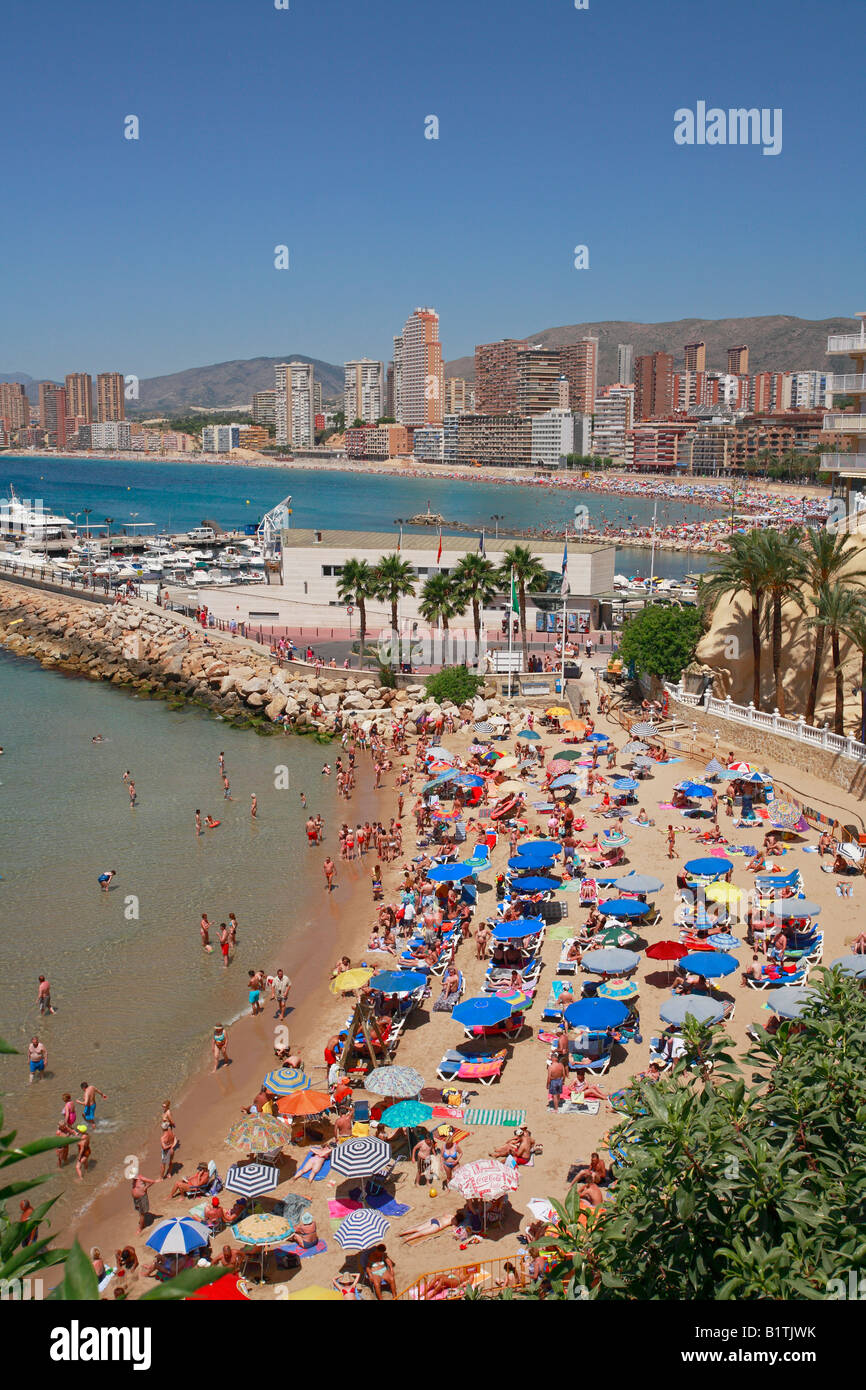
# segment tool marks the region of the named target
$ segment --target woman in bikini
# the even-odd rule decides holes
[[[215,1073],[223,1062],[228,1064],[230,1060],[227,1054],[227,1034],[224,1025],[220,1024],[214,1027],[212,1041],[212,1053],[214,1061],[213,1072]]]

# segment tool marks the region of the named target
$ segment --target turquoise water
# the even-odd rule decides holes
[[[89,506],[93,523],[111,515],[115,527],[152,520],[158,529],[182,531],[211,519],[228,529],[254,522],[290,492],[293,499],[293,519],[295,526],[361,530],[397,530],[397,519],[430,508],[450,521],[494,535],[497,513],[504,527],[540,527],[573,523],[576,498],[587,507],[591,521],[644,526],[652,522],[653,498],[556,491],[523,485],[369,475],[320,470],[111,460],[7,457],[0,460],[0,496],[10,483],[23,498],[42,499],[46,507],[73,517]],[[658,526],[725,514],[723,510],[658,498]],[[705,563],[697,554],[657,552],[656,572],[663,577],[679,577]],[[619,547],[616,570],[629,574],[649,571],[646,551]]]
[[[159,1101],[176,1091],[204,1054],[215,1022],[230,1023],[245,1007],[248,968],[297,970],[314,927],[324,950],[331,950],[331,927],[321,919],[320,853],[314,864],[303,833],[302,789],[328,822],[334,791],[320,774],[324,749],[304,739],[236,731],[200,711],[171,712],[163,703],[139,700],[104,685],[68,678],[0,651],[2,849],[0,863],[3,931],[0,935],[0,1035],[26,1054],[1,1059],[7,1123],[29,1139],[55,1130],[64,1090],[78,1098],[80,1080],[90,1080],[110,1097],[99,1105],[90,1190],[98,1188],[122,1155],[125,1132],[159,1115]],[[237,961],[224,971],[217,944],[211,956],[202,951],[198,924],[203,909],[217,925],[233,910],[239,921]],[[35,1032],[47,1044],[47,1078],[27,1088],[26,1045]],[[50,980],[57,1014],[42,1020],[35,1003],[39,973]],[[219,751],[224,749],[235,802],[224,802],[218,768]],[[195,838],[195,808],[222,820],[220,827]],[[119,873],[109,894],[99,891],[97,874],[114,867]],[[132,812],[122,774],[131,769],[140,802]],[[289,767],[289,789],[276,790],[275,767]],[[251,821],[250,792],[258,796],[259,819]]]

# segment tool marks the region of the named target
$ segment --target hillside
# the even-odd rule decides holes
[[[274,367],[279,363],[295,360],[312,363],[325,400],[343,392],[344,376],[342,367],[312,358],[302,353],[287,353],[281,356],[229,361],[142,380],[140,384],[140,399],[131,413],[140,414],[175,413],[196,407],[217,408],[248,408],[254,392],[274,387]]]
[[[742,344],[750,347],[749,372],[791,370],[828,369],[831,364],[826,355],[826,341],[828,333],[860,331],[857,320],[840,317],[815,321],[789,316],[775,316],[710,320],[696,318],[651,324],[620,321],[580,324],[551,328],[525,334],[516,329],[513,336],[525,336],[529,342],[555,347],[591,334],[599,338],[599,384],[607,384],[616,380],[618,343],[633,343],[635,355],[661,350],[673,353],[676,369],[683,366],[683,344],[694,341],[706,341],[708,369],[726,370],[726,348]],[[474,358],[467,355],[446,364],[446,375],[463,376],[474,381]]]

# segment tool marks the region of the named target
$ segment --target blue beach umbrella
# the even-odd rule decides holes
[[[188,1217],[178,1217],[162,1219],[154,1228],[145,1243],[150,1248],[159,1253],[166,1254],[187,1254],[208,1244],[210,1233],[207,1227],[203,1223]]]
[[[380,972],[373,976],[369,982],[369,987],[387,994],[410,993],[426,985],[428,977],[424,973],[413,971],[401,971],[387,970]]]
[[[423,785],[421,794],[425,794],[447,783],[454,782],[456,775],[454,771],[446,771],[440,773]]]
[[[517,854],[508,860],[508,868],[514,871],[537,871],[541,869],[552,867],[554,860],[554,856],[546,856],[542,859]]]
[[[433,1117],[433,1107],[416,1100],[402,1100],[386,1109],[382,1116],[382,1123],[391,1128],[408,1128],[426,1124]]]
[[[637,968],[638,958],[633,952],[619,948],[612,947],[592,950],[585,954],[582,961],[582,968],[590,972],[614,975],[627,974]]]
[[[277,1096],[285,1096],[310,1089],[312,1079],[301,1070],[291,1067],[281,1067],[270,1072],[264,1077],[262,1085],[264,1089]]]
[[[551,790],[577,787],[579,780],[577,774],[563,774],[550,783]]]
[[[512,890],[515,894],[541,892],[554,890],[562,886],[558,880],[547,877],[527,875],[526,877],[514,879],[511,884]]]
[[[684,867],[686,873],[699,877],[720,878],[732,871],[734,866],[730,860],[720,857],[702,857],[687,862]]]
[[[633,898],[609,899],[599,904],[598,910],[601,915],[623,919],[637,918],[645,915],[649,910],[648,904]]]
[[[612,781],[612,785],[615,790],[630,792],[638,789],[639,784],[636,780],[629,778],[617,778]]]
[[[377,1211],[367,1208],[363,1208],[353,1211],[340,1222],[335,1231],[335,1240],[346,1251],[360,1251],[368,1249],[382,1241],[390,1230],[390,1223]]]
[[[455,882],[471,876],[472,870],[458,864],[445,864],[435,866],[428,871],[427,878],[432,882]]]
[[[516,736],[519,739],[540,740],[540,735],[533,730],[524,729],[518,732]]]
[[[690,1017],[703,1024],[720,1022],[724,1015],[724,1007],[716,1001],[704,996],[683,996],[673,995],[665,1000],[660,1009],[660,1018],[666,1024],[679,1027],[685,1023],[686,1017]]]
[[[730,955],[723,952],[694,952],[681,958],[678,964],[686,972],[708,978],[714,978],[726,976],[738,969],[738,961]]]
[[[498,923],[492,932],[492,938],[496,941],[516,940],[531,936],[536,935],[544,928],[543,920],[539,917],[519,918],[513,920]]]
[[[571,1026],[602,1029],[618,1026],[629,1017],[629,1009],[619,1001],[596,997],[578,1000],[567,1006],[564,1015],[565,1022]]]
[[[479,1027],[496,1025],[511,1017],[512,1007],[503,999],[496,996],[482,996],[468,999],[456,1005],[452,1011],[452,1018],[465,1027]]]
[[[553,840],[537,840],[535,841],[527,841],[518,847],[518,853],[523,858],[529,858],[538,859],[558,855],[562,850],[562,844]]]
[[[587,741],[598,742],[609,742],[609,736],[603,733],[596,732],[587,735]]]
[[[459,772],[452,779],[458,786],[472,788],[483,786],[485,779],[481,776],[477,774],[466,772]]]
[[[701,784],[687,780],[676,785],[676,789],[684,793],[687,797],[697,799],[713,797],[713,789],[706,784]]]

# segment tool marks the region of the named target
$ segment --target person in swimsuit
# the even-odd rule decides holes
[[[396,1287],[393,1262],[387,1254],[386,1245],[380,1244],[361,1254],[361,1263],[363,1269],[377,1300],[382,1302],[382,1289],[383,1283],[391,1290],[392,1296],[396,1298]]]
[[[91,1084],[83,1080],[79,1085],[82,1092],[83,1120],[90,1125],[95,1124],[95,1114],[96,1096],[98,1095],[107,1100],[107,1095]]]
[[[28,1047],[29,1070],[30,1074],[29,1081],[30,1085],[45,1070],[46,1058],[46,1049],[37,1036],[33,1036]]]
[[[294,1176],[298,1178],[304,1175],[308,1181],[313,1181],[331,1155],[334,1145],[330,1142],[326,1144],[312,1147],[297,1170]]]
[[[224,967],[228,968],[229,963],[230,941],[228,929],[226,923],[220,923],[219,934],[220,948]]]
[[[222,1062],[228,1064],[230,1061],[227,1054],[227,1035],[224,1026],[221,1024],[215,1027],[213,1031],[212,1044],[212,1052],[214,1060],[214,1064],[213,1071],[216,1072]]]
[[[450,1183],[451,1178],[456,1168],[460,1166],[462,1155],[460,1147],[453,1138],[453,1131],[450,1131],[442,1148],[440,1157],[446,1173],[446,1183]]]
[[[103,873],[98,876],[98,881],[103,891],[108,892],[111,882],[116,875],[117,871],[115,870],[111,870],[109,871],[103,871]]]
[[[253,970],[248,970],[249,982],[248,998],[251,1006],[251,1012],[254,1017],[263,1011],[260,1002],[261,989],[258,983],[258,976],[257,972]]]

